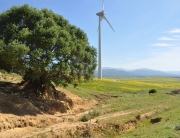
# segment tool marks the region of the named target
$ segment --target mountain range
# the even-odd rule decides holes
[[[129,70],[118,68],[113,68],[106,67],[102,68],[102,77],[109,78],[127,78],[144,77],[180,77],[180,71],[166,71],[166,72],[164,71],[154,70],[146,68],[137,69],[133,70]],[[97,79],[98,75],[98,70],[96,70],[95,72],[95,76]]]

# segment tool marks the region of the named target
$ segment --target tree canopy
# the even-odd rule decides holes
[[[62,84],[73,83],[81,80],[79,79],[88,80],[93,78],[97,62],[96,59],[97,53],[96,49],[89,44],[87,36],[84,31],[77,27],[71,24],[65,19],[60,15],[54,13],[50,10],[46,9],[39,10],[28,5],[24,5],[22,6],[14,6],[10,9],[0,14],[0,69],[3,69],[9,72],[13,72],[18,73],[24,75],[24,80],[27,80],[31,82],[39,82],[39,84],[46,84],[51,83]]]

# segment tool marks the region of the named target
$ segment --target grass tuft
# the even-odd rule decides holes
[[[86,122],[89,121],[89,120],[94,118],[100,115],[100,113],[98,111],[94,110],[90,112],[89,113],[82,116],[81,120],[82,122]]]
[[[176,125],[178,126],[175,126],[174,130],[179,131],[180,131],[180,125]]]

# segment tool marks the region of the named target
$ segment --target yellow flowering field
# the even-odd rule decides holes
[[[95,78],[93,81],[86,83],[79,84],[79,87],[88,90],[96,92],[118,92],[127,92],[131,93],[142,92],[147,92],[147,90],[154,89],[161,91],[167,92],[176,89],[180,89],[180,79],[178,78],[129,78],[113,79],[109,79],[105,78],[101,80]]]

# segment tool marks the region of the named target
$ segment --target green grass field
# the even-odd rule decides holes
[[[180,88],[180,79],[174,78],[138,78],[134,79],[130,78],[128,79],[101,79],[103,80],[94,79],[92,82],[79,84],[79,87],[82,88],[92,91],[97,92],[115,92],[119,93],[119,92],[138,93],[143,93],[152,88],[156,89],[159,91],[167,91],[175,89]]]
[[[136,116],[145,113],[156,110],[156,114],[155,114],[149,118],[145,119],[137,123],[136,129],[131,130],[121,134],[122,135],[116,134],[115,130],[110,133],[105,133],[105,137],[114,138],[114,137],[119,138],[180,138],[180,95],[172,95],[170,94],[172,90],[180,89],[180,78],[131,78],[127,79],[123,78],[124,79],[103,79],[101,80],[95,79],[91,82],[79,84],[77,90],[71,87],[67,88],[74,93],[80,96],[80,97],[93,99],[92,93],[97,95],[101,94],[112,95],[120,96],[117,98],[111,98],[107,99],[102,102],[97,106],[95,110],[103,114],[113,113],[121,111],[129,111],[138,110],[138,112],[133,113],[126,116],[113,117],[100,123],[108,123],[121,124],[129,120],[135,119]],[[158,123],[152,124],[150,122],[151,118],[161,117],[163,119]],[[149,89],[156,89],[158,93],[154,94],[149,94]]]

